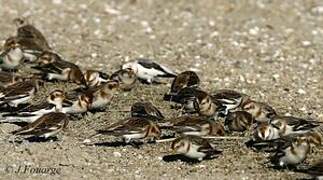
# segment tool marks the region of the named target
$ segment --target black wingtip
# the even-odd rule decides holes
[[[258,151],[272,152],[275,147],[270,145],[269,142],[265,141],[262,141],[251,139],[246,142],[245,143],[246,147],[253,150],[253,151],[260,152]]]
[[[223,151],[215,149],[214,150],[213,149],[211,153],[210,151],[210,154],[205,158],[203,159],[212,159],[216,158],[223,153]]]
[[[168,162],[174,162],[179,160],[186,163],[191,164],[196,164],[201,162],[201,161],[194,159],[189,158],[181,154],[173,154],[171,155],[166,155],[163,157],[163,161]]]
[[[96,130],[97,134],[114,134],[114,131],[110,130]]]
[[[165,94],[163,98],[164,101],[170,101],[178,103],[180,103],[180,96],[176,94]]]
[[[172,95],[168,94],[165,94],[163,98],[164,101],[170,101],[172,99]]]
[[[255,141],[252,139],[251,139],[246,142],[245,143],[245,144],[247,148],[251,148],[253,145]]]
[[[13,130],[15,131],[11,131],[10,134],[15,135],[16,135],[21,131],[17,130]]]

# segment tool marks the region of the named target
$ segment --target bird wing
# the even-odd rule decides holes
[[[155,69],[159,71],[163,72],[167,75],[166,76],[176,77],[176,73],[171,70],[168,68],[162,65],[156,63],[149,59],[137,59],[138,64],[139,64],[144,67],[148,69]]]
[[[103,79],[109,79],[109,75],[106,73],[100,71],[98,72],[100,77]]]
[[[311,129],[315,127],[319,126],[318,122],[312,121],[308,121],[304,119],[291,117],[286,117],[286,121],[288,125],[293,127],[293,130],[297,131],[298,130],[306,130]]]
[[[319,176],[323,176],[323,160],[321,160],[321,161],[312,166],[308,169],[307,168],[307,173],[311,174],[312,175]]]
[[[32,105],[32,104],[24,108],[23,108],[17,112],[33,112],[38,111],[43,109],[46,110],[52,109],[52,108],[56,106],[48,103],[49,102],[43,101],[45,102],[42,102],[38,104]]]
[[[43,47],[41,46],[42,44],[38,42],[37,43],[37,39],[29,38],[19,38],[18,41],[19,44],[21,45],[23,50],[26,51],[30,52],[34,52],[34,54],[40,55],[43,51],[48,50],[50,50],[46,48],[48,47]]]
[[[42,33],[36,28],[33,26],[28,24],[28,25],[23,26],[18,28],[17,31],[17,37],[22,38],[34,39],[35,40],[39,42],[37,44],[42,47],[43,50],[49,50],[51,49],[46,39]]]
[[[164,119],[164,117],[160,111],[151,103],[150,102],[146,102],[142,103],[143,102],[137,102],[136,104],[135,102],[131,108],[132,117],[133,116],[154,116],[160,119]]]
[[[1,96],[0,101],[6,101],[4,102],[11,101],[16,99],[23,98],[29,96],[30,91],[32,91],[35,87],[33,83],[31,82],[20,82],[22,83],[17,83],[13,85],[8,87],[1,92],[2,95]]]
[[[239,98],[243,95],[242,94],[233,90],[224,89],[220,89],[222,90],[218,90],[216,91],[211,95],[218,99],[230,99],[235,98],[233,99]]]
[[[141,118],[134,118],[133,117],[125,119],[113,124],[105,129],[101,130],[98,131],[98,133],[104,134],[121,135],[121,134],[134,133],[142,132],[144,128],[148,125],[150,125],[150,123],[147,119]]]
[[[63,70],[67,69],[68,68],[75,69],[79,69],[79,67],[73,63],[64,60],[58,59],[52,63],[47,64],[34,67],[34,68],[47,73],[48,72],[52,73],[56,73],[61,74]]]
[[[2,71],[0,71],[0,82],[9,82],[15,79],[13,79],[13,74],[8,72]],[[14,76],[17,77],[17,75]]]
[[[14,134],[32,134],[36,133],[36,134],[41,132],[50,130],[57,129],[57,127],[62,125],[61,122],[63,121],[67,121],[67,117],[66,114],[53,112],[54,113],[50,113],[46,114],[39,118],[35,121],[17,130],[12,132]]]

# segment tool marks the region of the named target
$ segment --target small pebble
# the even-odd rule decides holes
[[[300,94],[306,94],[306,91],[302,89],[298,89],[297,93]]]
[[[62,0],[52,0],[52,2],[53,4],[58,5],[62,4]]]
[[[253,27],[255,28],[249,29],[249,34],[252,35],[257,35],[259,31],[259,28],[257,27]]]
[[[302,45],[305,47],[307,47],[311,45],[311,42],[309,41],[302,41]]]
[[[120,152],[113,152],[114,157],[121,157],[122,156]]]
[[[90,143],[92,141],[90,139],[86,139],[82,142],[85,143]]]

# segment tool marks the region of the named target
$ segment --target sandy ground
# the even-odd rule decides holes
[[[15,17],[25,16],[46,35],[48,41],[55,50],[84,69],[94,68],[110,73],[119,68],[122,63],[137,57],[151,58],[170,67],[179,72],[190,69],[197,71],[203,81],[202,86],[209,91],[221,88],[234,89],[248,94],[257,100],[270,103],[279,113],[303,117],[309,117],[323,121],[323,70],[322,51],[323,33],[323,4],[318,1],[272,0],[253,1],[201,0],[156,1],[150,0],[100,1],[64,1],[60,0],[44,1],[33,1],[29,0],[13,1],[0,0],[0,39],[4,40],[9,36],[15,34],[15,25],[11,22]],[[162,101],[162,95],[168,90],[168,86],[141,85],[131,92],[118,94],[109,107],[109,111],[72,119],[68,131],[59,135],[59,141],[49,142],[24,142],[16,147],[9,142],[5,133],[17,128],[16,125],[0,124],[2,131],[0,144],[1,148],[0,179],[15,179],[19,178],[32,179],[294,179],[308,176],[286,170],[279,171],[265,167],[266,155],[253,152],[247,149],[242,140],[216,142],[219,149],[223,150],[223,155],[216,159],[193,164],[178,161],[174,162],[166,162],[161,159],[170,152],[169,143],[145,145],[138,149],[128,146],[120,146],[113,144],[114,138],[101,136],[90,139],[90,146],[82,142],[96,131],[129,115],[129,113],[114,112],[118,110],[130,109],[131,104],[141,99],[152,101],[168,117],[176,116],[177,112],[169,108],[169,104]],[[43,99],[46,93],[55,87],[67,90],[76,87],[69,84],[47,84],[35,99]],[[305,163],[309,163],[323,155],[323,149],[314,149]],[[50,168],[55,175],[43,173],[30,173],[30,168]],[[29,172],[21,172],[26,167]],[[20,173],[14,173],[21,167]]]

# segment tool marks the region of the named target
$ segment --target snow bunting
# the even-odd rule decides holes
[[[224,115],[225,116],[227,115],[229,111],[235,110],[238,108],[250,99],[250,98],[248,95],[231,90],[223,89],[222,90],[218,90],[212,93],[211,95],[212,99],[215,103],[219,104],[223,107],[222,112]]]
[[[38,80],[31,79],[33,80],[28,80],[14,84],[0,91],[0,104],[6,104],[13,107],[17,107],[20,104],[24,104],[28,102],[38,90],[41,82]]]
[[[171,85],[170,95],[172,95],[176,94],[182,89],[186,87],[198,87],[200,83],[200,80],[198,76],[195,72],[191,71],[184,71],[176,76]]]
[[[19,129],[12,132],[12,134],[17,135],[29,135],[41,137],[46,139],[50,137],[55,135],[67,127],[69,121],[67,115],[63,113],[59,112],[52,112],[43,115],[35,121]]]
[[[98,133],[103,134],[111,135],[115,136],[122,137],[125,143],[129,143],[133,140],[155,139],[159,139],[160,135],[161,135],[161,131],[158,125],[154,121],[149,118],[145,117],[131,117],[126,119],[125,119],[113,124],[105,129],[103,130],[99,130]]]
[[[161,120],[165,118],[164,117],[160,111],[159,111],[157,107],[156,107],[150,102],[135,102],[131,107],[131,113],[132,117],[146,117],[153,116]]]
[[[225,119],[225,126],[231,131],[237,131],[242,132],[250,128],[250,127],[254,122],[254,120],[251,114],[245,111],[235,111],[233,112],[229,112]]]
[[[250,100],[246,102],[242,105],[242,110],[246,111],[252,115],[256,121],[263,122],[269,121],[274,117],[277,115],[275,111],[272,107],[265,103],[253,101],[254,100]]]
[[[203,116],[182,116],[169,120],[169,121],[171,125],[171,129],[173,129],[178,133],[179,133],[183,135],[204,136],[223,136],[225,132],[224,127],[221,122],[217,122],[213,119]]]
[[[284,167],[295,166],[301,163],[306,159],[308,154],[310,151],[310,144],[306,136],[296,136],[296,137],[288,139],[285,143],[278,147],[277,151],[271,156],[270,157],[270,161],[272,164],[277,165],[280,167]]]
[[[103,72],[95,70],[87,70],[83,73],[85,84],[88,87],[95,87],[101,85],[103,83],[107,82],[109,79],[109,75]]]
[[[196,136],[183,136],[174,140],[171,145],[171,149],[177,153],[183,154],[185,156],[189,158],[194,159],[201,161],[208,158],[213,158],[217,156],[222,152],[216,149],[215,149],[213,145],[206,139]]]
[[[23,52],[20,45],[15,37],[9,37],[5,42],[4,46],[4,50],[0,55],[0,68],[7,70],[16,70],[17,68],[23,60],[24,58]]]
[[[153,61],[148,59],[137,59],[136,61],[130,62],[127,63],[122,65],[122,69],[130,68],[131,69],[134,71],[138,78],[150,84],[154,82],[157,82],[157,78],[160,77],[176,77],[177,74],[173,71],[168,68]]]
[[[111,80],[115,80],[119,82],[120,84],[120,89],[121,89],[125,91],[129,91],[135,87],[137,81],[137,77],[135,73],[132,69],[126,68],[127,69],[122,69],[117,71],[112,74],[110,78]]]
[[[38,104],[32,104],[25,107],[14,112],[11,112],[3,113],[2,116],[3,119],[0,120],[0,122],[12,123],[15,122],[26,122],[31,123],[37,120],[38,118],[47,113],[57,111],[61,111],[63,102],[65,98],[65,95],[63,91],[59,90],[55,90],[50,93],[45,101]]]
[[[54,53],[50,52],[43,52],[37,60],[38,64],[37,66],[33,67],[34,68],[41,71],[42,73],[43,78],[47,80],[57,80],[74,82],[78,84],[85,84],[83,75],[79,67],[73,63],[66,61],[61,59],[60,56]]]

